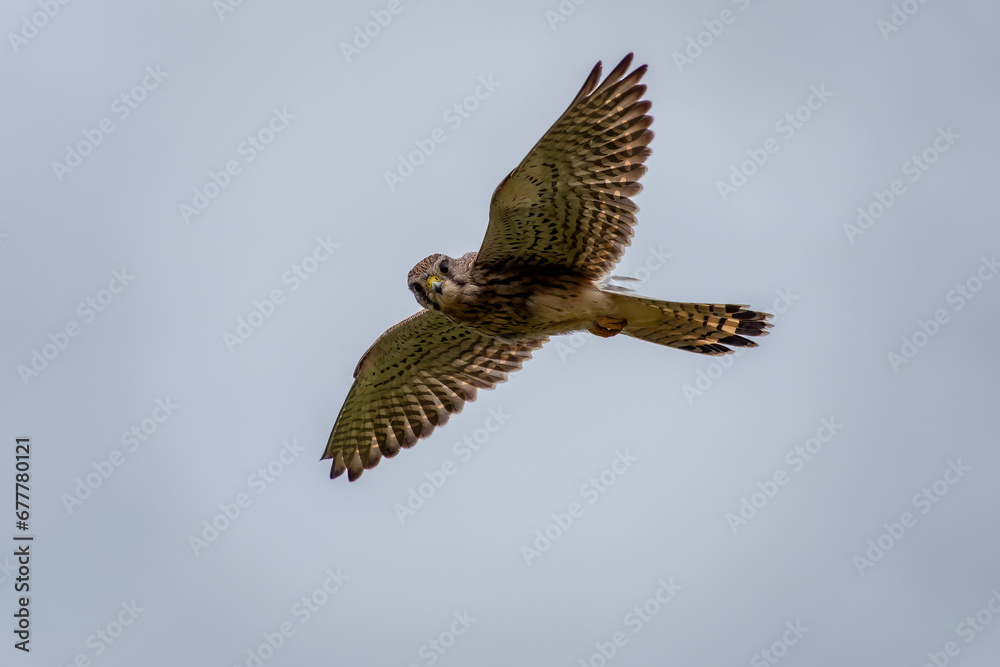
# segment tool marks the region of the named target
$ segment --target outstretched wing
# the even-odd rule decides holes
[[[354,481],[366,470],[377,465],[383,455],[392,458],[404,447],[408,448],[448,421],[451,414],[460,412],[466,402],[475,400],[478,389],[492,389],[496,384],[506,381],[508,373],[515,371],[548,339],[544,337],[512,344],[505,344],[453,322],[437,312],[424,310],[393,326],[383,334],[362,357],[354,373],[355,380],[335,423],[322,459],[333,459],[331,479],[348,471],[349,480]]]
[[[649,100],[642,100],[647,86],[638,83],[647,70],[644,64],[625,76],[633,58],[629,53],[598,87],[602,64],[598,62],[572,103],[517,167],[499,184],[491,200],[489,225],[476,261],[477,268],[487,270],[511,263],[560,268],[593,280],[606,277],[631,241],[637,208],[630,198],[641,190],[639,179],[646,172],[643,163],[651,152],[648,146],[653,137]]]

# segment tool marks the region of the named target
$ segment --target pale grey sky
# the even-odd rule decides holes
[[[804,3],[718,0],[710,3],[380,1],[360,3],[194,1],[113,3],[15,0],[3,12],[0,259],[3,355],[1,488],[14,495],[14,438],[31,437],[31,653],[18,652],[8,631],[3,665],[752,665],[994,665],[1000,655],[1000,461],[995,424],[1000,300],[997,171],[1000,105],[996,5],[985,1]],[[511,381],[466,406],[445,428],[350,484],[318,461],[360,355],[383,330],[418,309],[404,282],[412,264],[435,251],[455,256],[479,248],[492,190],[566,107],[597,59],[612,67],[629,50],[645,64],[656,133],[635,238],[616,273],[641,277],[640,292],[670,300],[744,303],[775,313],[773,333],[756,349],[719,361],[620,337],[566,336],[541,349]],[[3,615],[15,613],[13,540],[0,553]]]

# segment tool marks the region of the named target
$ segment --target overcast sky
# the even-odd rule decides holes
[[[389,1],[339,3],[212,0],[128,3],[14,0],[3,11],[0,261],[2,490],[14,497],[16,437],[30,437],[30,521],[22,532],[6,504],[0,582],[7,626],[17,609],[15,536],[31,535],[30,654],[6,630],[3,665],[670,665],[995,665],[1000,654],[1000,462],[996,429],[1000,271],[997,5],[988,1],[808,3],[719,0],[709,3]],[[634,241],[615,272],[640,278],[639,292],[668,300],[744,304],[775,313],[773,333],[756,349],[718,360],[627,339],[578,335],[554,340],[496,391],[484,392],[431,438],[348,484],[319,459],[361,354],[383,330],[417,310],[405,274],[426,254],[476,251],[485,231],[490,193],[566,107],[598,59],[609,69],[630,50],[645,64],[655,130]]]

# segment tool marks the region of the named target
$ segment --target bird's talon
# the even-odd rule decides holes
[[[594,321],[593,326],[588,330],[593,334],[602,337],[613,337],[625,329],[628,323],[625,319],[606,316],[597,316]]]

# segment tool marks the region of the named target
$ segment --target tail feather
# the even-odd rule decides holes
[[[743,336],[766,336],[771,325],[767,320],[772,314],[751,310],[748,306],[732,304],[702,304],[661,301],[639,296],[620,293],[616,295],[618,315],[630,322],[622,332],[626,335],[658,344],[707,355],[722,355],[732,353],[731,347],[756,347],[757,343]]]

